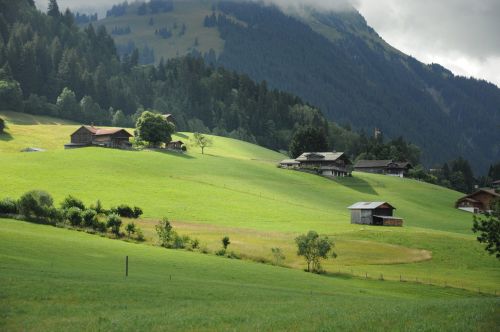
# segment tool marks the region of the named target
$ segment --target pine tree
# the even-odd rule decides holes
[[[59,10],[59,7],[57,3],[57,0],[49,0],[48,8],[47,13],[48,15],[53,17],[55,18],[59,18],[61,14]]]

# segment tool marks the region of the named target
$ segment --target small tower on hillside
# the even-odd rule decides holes
[[[374,131],[374,138],[377,139],[380,137],[381,137],[382,133],[382,132],[379,128],[375,128]]]

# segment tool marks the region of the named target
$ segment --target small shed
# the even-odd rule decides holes
[[[279,164],[281,168],[297,168],[300,166],[300,162],[294,159],[284,159],[286,160],[282,160]]]
[[[184,142],[180,140],[176,140],[178,141],[172,141],[167,144],[167,148],[169,149],[178,150],[182,150],[182,146],[184,145]]]
[[[351,223],[354,224],[377,225],[380,226],[403,226],[403,218],[393,217],[393,211],[396,208],[387,202],[358,202],[348,207],[351,211]]]

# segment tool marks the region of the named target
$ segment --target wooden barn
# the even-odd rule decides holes
[[[378,226],[403,226],[403,218],[393,217],[393,212],[396,208],[387,202],[358,202],[348,207],[349,210],[351,210],[351,223],[354,224],[377,225]]]
[[[172,141],[167,144],[166,148],[174,150],[178,150],[181,151],[184,144],[184,142],[180,140],[176,141]]]
[[[483,188],[478,190],[471,194],[465,196],[457,200],[455,207],[458,209],[474,213],[482,213],[490,211],[491,207],[491,203],[496,199],[500,199],[500,194],[495,189]]]
[[[124,129],[117,128],[115,129],[103,129],[92,126],[82,126],[69,136],[72,138],[70,143],[65,145],[65,148],[74,148],[90,146],[100,146],[114,148],[129,148],[131,144],[128,139],[133,136]]]

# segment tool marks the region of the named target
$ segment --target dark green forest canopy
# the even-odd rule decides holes
[[[395,50],[385,43],[357,12],[341,13],[330,12],[326,13],[310,12],[312,19],[336,31],[340,37],[334,42],[312,29],[307,20],[288,16],[276,7],[247,2],[220,1],[218,8],[221,13],[205,18],[205,25],[217,27],[225,43],[224,50],[215,63],[247,74],[256,81],[266,79],[270,86],[294,93],[319,107],[328,118],[339,123],[349,123],[354,128],[370,131],[377,126],[389,137],[395,138],[401,135],[422,147],[422,159],[428,166],[462,156],[469,159],[475,171],[485,174],[490,164],[500,159],[500,90],[494,85],[483,81],[454,76],[451,72],[438,65],[425,65]]]

